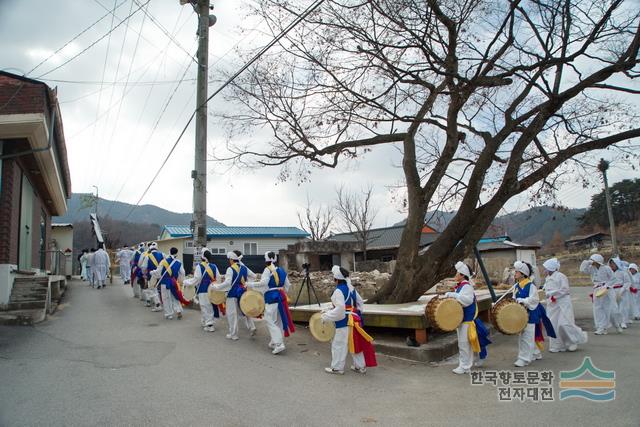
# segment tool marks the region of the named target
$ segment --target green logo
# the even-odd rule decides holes
[[[603,402],[606,401],[611,401],[615,399],[615,371],[604,371],[596,368],[592,362],[590,357],[585,357],[581,366],[572,371],[560,371],[560,391],[559,396],[561,400],[572,398],[582,398],[587,400]]]

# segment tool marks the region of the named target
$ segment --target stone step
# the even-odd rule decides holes
[[[47,287],[33,287],[15,288],[15,286],[12,290],[12,293],[25,293],[32,292],[45,293],[49,290],[48,289]]]
[[[8,305],[8,310],[17,310],[38,309],[44,309],[46,306],[46,301],[42,300],[37,301],[24,301],[10,302]]]
[[[42,297],[36,296],[24,296],[26,297],[10,298],[9,303],[13,303],[32,302],[46,302],[47,299]]]
[[[33,288],[31,287],[40,288],[47,288],[48,286],[48,282],[14,282],[13,288]]]
[[[28,326],[43,321],[46,317],[45,309],[27,309],[25,310],[20,310],[0,311],[0,325],[17,325],[15,326],[23,325]]]
[[[48,285],[49,280],[49,276],[36,276],[32,277],[16,277],[14,280],[14,285],[16,284],[33,283],[47,283]]]
[[[27,292],[23,293],[12,293],[10,297],[10,300],[19,299],[46,299],[47,293],[48,292]]]

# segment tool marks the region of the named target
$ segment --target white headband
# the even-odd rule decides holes
[[[543,263],[543,267],[548,271],[553,272],[558,271],[560,267],[560,264],[557,258],[551,258]]]
[[[604,259],[602,255],[598,254],[594,254],[590,256],[590,260],[599,264],[602,265],[604,264]]]
[[[633,269],[637,271],[639,270],[638,267],[638,265],[634,263],[630,263],[632,264],[629,264],[628,269]]]
[[[208,261],[208,260],[205,256],[205,252],[210,252],[210,250],[208,248],[204,247],[202,249],[201,255],[201,259],[204,261]]]
[[[455,264],[455,268],[457,272],[467,277],[467,278],[471,278],[472,275],[470,270],[469,269],[469,268],[464,262],[460,261]]]
[[[274,254],[273,258],[269,257],[269,253],[271,253],[271,251],[267,252],[266,251],[264,255],[265,261],[266,262],[273,262],[273,263],[277,262],[277,253],[276,255],[274,251],[273,254]]]
[[[157,249],[157,243],[155,242],[153,242],[149,244],[149,249]]]
[[[532,274],[531,273],[528,267],[525,263],[520,261],[515,261],[514,266],[515,270],[520,272],[526,276],[528,277]]]
[[[240,261],[241,257],[238,256],[235,252],[231,251],[229,252],[227,252],[227,258],[231,260]]]
[[[334,265],[331,270],[332,273],[334,278],[338,280],[346,280],[346,279],[342,273],[339,266],[335,265]]]
[[[615,258],[611,258],[610,261],[613,261],[619,270],[623,268],[623,265],[621,259],[617,257],[613,257]]]

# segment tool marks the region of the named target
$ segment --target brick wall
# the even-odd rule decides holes
[[[45,87],[42,85],[28,82],[12,78],[4,75],[0,75],[0,105],[5,105],[2,110],[2,114],[37,113],[41,113],[47,111],[46,104],[46,96]]]
[[[2,174],[2,189],[0,195],[0,263],[5,264],[18,264],[18,248],[19,224],[21,176],[21,171],[15,160],[8,159],[3,161]]]

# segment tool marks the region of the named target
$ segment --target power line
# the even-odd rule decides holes
[[[215,91],[207,99],[205,104],[209,102],[212,98],[218,94],[236,78],[256,61],[265,53],[278,42],[292,29],[301,22],[311,13],[319,7],[325,0],[318,0],[313,3],[301,14],[286,27],[270,42],[266,45]],[[159,175],[161,171],[175,150],[178,144],[184,135],[194,117],[201,106],[199,106],[193,111],[174,144],[150,182],[136,203],[131,209],[124,220],[128,219],[129,217],[139,205],[142,200],[149,190]]]
[[[40,79],[45,76],[61,68],[74,60],[83,54],[94,46],[106,37],[108,36],[126,21],[134,15],[143,7],[151,1],[147,0],[144,4],[134,11],[129,15],[122,21],[111,29],[107,33],[103,35],[77,54],[50,70],[45,73],[35,78]]]
[[[169,38],[174,44],[184,52],[197,64],[197,59],[192,56],[190,52],[185,49],[159,22],[147,11],[149,10],[144,10],[145,15]],[[138,0],[132,0],[138,5]]]
[[[57,54],[70,44],[80,37],[95,26],[109,15],[109,13],[107,13],[91,24],[59,48],[46,58],[39,63],[26,73],[24,73],[25,76],[30,74]],[[116,6],[115,6],[114,10],[117,9],[127,2],[124,0]]]

